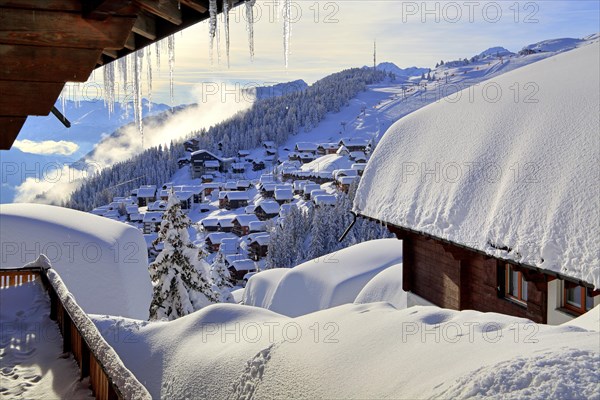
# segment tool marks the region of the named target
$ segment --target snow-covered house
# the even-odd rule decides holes
[[[276,184],[274,183],[262,183],[262,181],[259,185],[259,189],[260,193],[263,198],[273,198],[275,193]]]
[[[364,152],[367,148],[370,143],[369,139],[357,138],[344,138],[339,141],[338,145],[341,147],[345,147],[349,152],[361,151]]]
[[[303,196],[305,200],[310,200],[311,198],[311,192],[314,190],[321,190],[321,185],[314,183],[310,183],[312,184],[306,184],[303,188]]]
[[[183,168],[185,166],[190,164],[191,160],[189,154],[188,156],[179,158],[177,162],[179,168]]]
[[[322,143],[318,145],[317,150],[317,154],[321,156],[329,154],[335,154],[336,152],[339,148],[340,147],[338,143]]]
[[[350,186],[360,177],[356,176],[340,176],[336,181],[340,190],[343,192],[348,193]]]
[[[256,270],[256,267],[254,261],[249,259],[242,259],[233,262],[229,269],[232,278],[238,281],[242,281],[245,275],[248,273]]]
[[[349,156],[350,152],[346,146],[342,145],[340,145],[340,146],[336,152],[337,155],[340,156]]]
[[[160,225],[162,221],[162,217],[164,213],[156,211],[157,212],[145,212],[143,219],[143,233],[148,234],[158,232]]]
[[[221,232],[231,232],[233,229],[233,217],[221,217],[223,218],[219,218],[217,223],[218,229]]]
[[[352,151],[354,152],[350,152],[349,156],[350,160],[354,161],[356,163],[365,163],[367,160],[367,158],[364,152],[362,151]]]
[[[203,175],[221,171],[222,167],[223,160],[221,158],[206,150],[198,150],[192,153],[191,152],[190,163],[190,171],[192,178],[199,178]]]
[[[233,226],[232,232],[239,236],[244,236],[250,234],[250,223],[255,222],[259,222],[258,218],[253,214],[242,214],[244,215],[239,215],[234,218],[232,222]]]
[[[255,207],[254,212],[260,221],[265,221],[275,217],[279,214],[280,206],[278,202],[270,200],[266,200],[261,202]]]
[[[224,201],[225,199],[224,207],[229,210],[248,206],[249,197],[248,193],[244,191],[229,191],[225,193]]]
[[[189,211],[192,207],[193,202],[194,204],[194,193],[190,191],[182,191],[180,192],[175,192],[176,197],[180,201],[182,210]]]
[[[166,210],[167,204],[167,202],[163,200],[158,200],[148,204],[147,209],[147,211],[151,212],[154,211],[162,211]]]
[[[251,259],[255,261],[258,261],[263,258],[267,256],[268,247],[270,239],[270,235],[265,233],[266,234],[261,234],[254,237],[250,242],[248,246],[248,254]]]
[[[359,176],[362,176],[363,173],[365,168],[366,168],[366,163],[354,163],[356,164],[352,164],[351,169],[355,170]]]
[[[294,198],[293,191],[291,186],[280,186],[275,189],[274,193],[274,197],[277,203],[282,204],[288,203],[292,202]]]
[[[138,206],[142,207],[147,205],[152,202],[156,201],[157,189],[156,185],[142,185],[137,191],[137,196]]]
[[[240,191],[247,190],[252,186],[251,182],[247,180],[238,180],[236,184],[236,190]]]
[[[316,143],[306,142],[297,142],[294,148],[294,151],[300,154],[306,153],[311,154],[316,154],[318,146]]]
[[[598,144],[600,96],[600,46],[588,45],[535,63],[494,78],[494,85],[508,90],[517,82],[534,82],[541,88],[534,102],[515,101],[514,96],[501,96],[494,102],[481,100],[473,102],[466,91],[460,92],[450,101],[437,102],[408,115],[390,127],[375,150],[365,170],[356,195],[354,209],[359,215],[383,222],[403,241],[403,289],[441,307],[458,310],[471,309],[487,312],[497,312],[551,324],[562,323],[600,303],[600,264],[598,241],[600,235],[598,191]]]
[[[219,230],[219,226],[218,224],[219,220],[216,218],[206,218],[200,221],[200,225],[204,231],[209,232],[215,232]]]
[[[258,221],[253,221],[249,223],[249,234],[262,232],[266,232],[267,228],[266,224],[264,221],[256,220]]]
[[[214,232],[207,235],[205,240],[206,244],[206,248],[211,252],[215,252],[219,251],[219,249],[224,239],[238,239],[234,234],[227,232]]]

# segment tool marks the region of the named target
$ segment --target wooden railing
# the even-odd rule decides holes
[[[151,396],[147,390],[124,365],[113,348],[105,341],[96,327],[77,303],[70,293],[55,270],[42,267],[28,267],[17,269],[0,269],[0,290],[21,285],[39,278],[50,298],[50,318],[56,321],[63,338],[63,351],[72,353],[79,367],[81,379],[89,376],[91,389],[96,399],[101,400],[132,399],[150,400]]]

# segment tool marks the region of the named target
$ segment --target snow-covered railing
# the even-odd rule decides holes
[[[22,268],[6,270],[0,270],[1,282],[15,286],[22,282],[22,278],[17,279],[13,277],[31,276],[40,276],[42,282],[48,291],[50,299],[50,318],[57,321],[63,337],[63,351],[72,353],[81,370],[81,378],[89,376],[92,390],[96,399],[102,400],[125,399],[134,399],[151,400],[151,396],[147,390],[137,379],[131,371],[127,369],[115,351],[104,339],[97,328],[73,297],[58,274],[43,255],[36,261]]]
[[[8,288],[14,286],[19,286],[25,283],[33,281],[37,278],[40,274],[39,268],[35,267],[31,268],[5,269],[0,270],[0,289]]]

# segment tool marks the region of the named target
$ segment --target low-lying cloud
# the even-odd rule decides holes
[[[26,139],[24,140],[16,140],[13,145],[16,148],[24,152],[28,153],[44,155],[57,155],[68,156],[74,154],[79,148],[79,144],[72,142],[63,140],[57,141],[50,140],[40,141],[34,141]]]

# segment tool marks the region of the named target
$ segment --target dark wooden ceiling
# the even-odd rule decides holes
[[[0,0],[0,150],[9,150],[29,115],[48,115],[59,96],[66,82],[85,82],[94,69],[117,59],[208,18],[208,0]],[[245,0],[228,0],[231,8]],[[218,0],[218,11],[222,9],[222,0]]]

